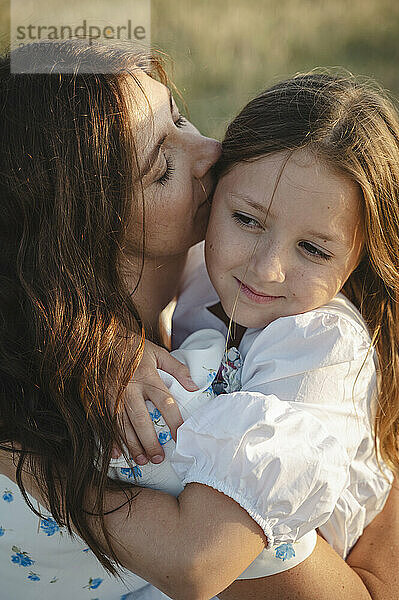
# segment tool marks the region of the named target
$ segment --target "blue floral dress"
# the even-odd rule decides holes
[[[0,598],[7,600],[29,600],[33,599],[48,600],[124,600],[130,597],[129,592],[148,586],[147,582],[135,575],[126,571],[126,584],[122,583],[106,573],[92,552],[83,541],[76,537],[72,539],[66,531],[60,528],[50,514],[43,512],[43,518],[37,517],[27,506],[17,485],[4,476],[0,474],[0,562],[1,584]],[[34,499],[30,498],[35,508],[40,508]]]

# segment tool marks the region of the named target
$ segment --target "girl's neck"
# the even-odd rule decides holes
[[[159,320],[161,312],[177,294],[180,281],[187,257],[187,252],[183,254],[171,257],[158,257],[150,258],[146,257],[143,271],[141,279],[137,289],[132,296],[133,301],[143,321],[147,338],[159,344],[160,336]],[[133,290],[137,280],[134,274],[126,275],[126,279],[129,289]]]

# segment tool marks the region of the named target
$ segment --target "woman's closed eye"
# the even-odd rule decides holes
[[[172,159],[165,156],[166,168],[163,174],[156,180],[158,184],[164,185],[170,180],[172,175],[175,170]],[[174,125],[178,128],[183,128],[188,122],[186,118],[179,114],[178,120],[174,121]]]
[[[157,179],[157,183],[164,185],[169,181],[172,175],[175,170],[172,159],[165,156],[166,166],[166,168],[163,174]]]

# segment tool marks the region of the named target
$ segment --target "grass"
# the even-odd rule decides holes
[[[172,75],[176,84],[182,91],[190,110],[190,117],[200,130],[209,135],[221,137],[227,123],[249,99],[262,89],[284,77],[319,66],[341,66],[355,73],[374,77],[395,95],[399,96],[399,4],[388,0],[257,0],[152,0],[152,42],[154,46],[167,52],[173,61]],[[0,45],[6,45],[9,25],[9,12],[8,1],[0,0]]]
[[[319,66],[342,66],[355,73],[374,77],[386,88],[399,96],[399,5],[391,0],[276,0],[230,0],[226,2],[211,0],[152,0],[152,42],[169,53],[174,61],[174,76],[176,84],[181,88],[189,106],[192,119],[204,133],[221,137],[226,124],[251,97],[272,83],[292,74]]]

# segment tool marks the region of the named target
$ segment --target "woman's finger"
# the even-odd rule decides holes
[[[180,410],[177,403],[170,393],[170,391],[160,378],[158,386],[152,384],[145,386],[145,396],[148,397],[161,414],[169,429],[173,440],[176,441],[177,429],[183,423],[183,419],[181,415]],[[164,437],[165,441],[168,440]]]
[[[125,400],[124,415],[130,422],[131,428],[129,431],[134,431],[141,444],[146,455],[153,463],[158,464],[164,459],[164,452],[159,441],[152,421],[147,408],[143,394],[143,389],[141,385],[133,381],[129,383],[127,390],[127,397]],[[127,437],[128,446],[130,451],[130,441]]]
[[[156,351],[157,364],[158,368],[168,373],[177,379],[182,386],[189,391],[197,391],[199,388],[192,379],[188,367],[175,358],[167,351],[159,347]]]
[[[139,440],[133,427],[129,419],[125,413],[120,417],[120,426],[123,436],[126,441],[129,453],[129,457],[137,464],[141,466],[148,463],[148,459],[145,454],[145,451]],[[113,448],[113,458],[118,458],[122,454],[120,450]],[[117,454],[115,450],[119,451]]]

